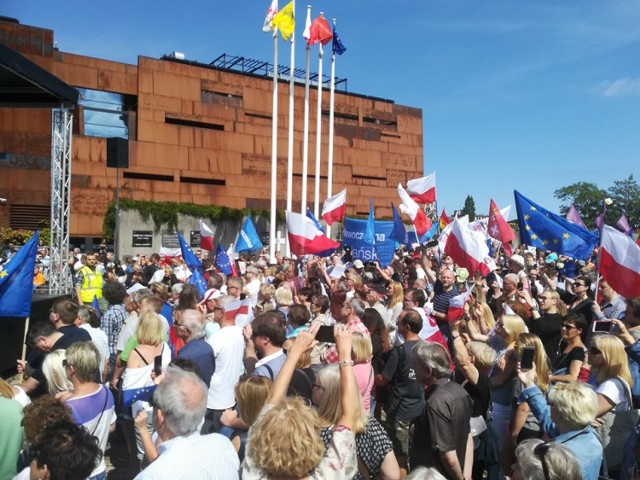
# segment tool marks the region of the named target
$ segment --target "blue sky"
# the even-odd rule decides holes
[[[490,197],[501,207],[513,202],[513,188],[554,212],[560,206],[552,191],[578,181],[596,182],[602,189],[631,174],[640,181],[640,3],[630,0],[537,1],[475,0],[451,0],[339,1],[318,0],[312,3],[312,17],[323,11],[328,19],[337,18],[338,30],[348,50],[338,61],[337,76],[348,78],[349,91],[386,98],[423,110],[425,172],[437,171],[438,205],[450,211],[462,207],[466,195],[473,195],[478,213],[487,213]],[[3,0],[0,14],[18,18],[22,23],[53,29],[60,50],[135,64],[139,55],[157,57],[175,50],[184,52],[188,59],[209,63],[222,53],[272,61],[272,41],[260,29],[270,0],[203,1],[115,0],[107,2],[24,0]],[[305,67],[302,33],[306,3],[298,1],[296,66]],[[280,64],[289,64],[288,48],[280,42]],[[329,72],[328,54],[323,70]]]

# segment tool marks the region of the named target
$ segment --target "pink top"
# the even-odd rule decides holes
[[[374,376],[373,369],[370,362],[367,362],[354,365],[353,370],[359,390],[363,400],[363,405],[366,412],[370,414],[371,393],[374,383]]]

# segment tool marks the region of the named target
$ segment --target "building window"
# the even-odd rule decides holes
[[[119,137],[127,139],[129,136],[128,119],[130,111],[134,110],[137,105],[137,97],[135,96],[111,92],[101,91],[84,88],[78,88],[80,95],[79,103],[82,107],[83,112],[84,130],[85,135],[105,138],[114,137]]]

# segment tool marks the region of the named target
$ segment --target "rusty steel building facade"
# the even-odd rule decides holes
[[[63,52],[54,47],[54,31],[0,19],[0,41],[81,91],[81,103],[74,109],[71,193],[71,237],[100,238],[107,206],[115,199],[116,174],[119,174],[120,198],[222,205],[235,208],[270,208],[270,189],[272,106],[272,79],[263,75],[248,74],[191,62],[138,56],[137,66]],[[398,105],[392,101],[336,91],[335,102],[333,194],[347,187],[347,215],[367,215],[370,196],[374,199],[377,217],[391,217],[390,202],[398,203],[397,184],[423,175],[423,122],[421,109]],[[34,227],[49,219],[50,194],[51,112],[45,109],[0,109],[0,196],[8,200],[0,209],[0,227]],[[279,83],[278,128],[278,209],[286,208],[286,190],[289,80]],[[293,210],[300,210],[302,168],[304,88],[297,84],[295,91]],[[128,138],[128,169],[107,168],[107,137]],[[322,155],[320,200],[326,199],[329,94],[326,88],[323,95]],[[310,110],[308,199],[311,208],[314,196],[316,108]],[[310,106],[317,103],[317,88],[311,88]]]

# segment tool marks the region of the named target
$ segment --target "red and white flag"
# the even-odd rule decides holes
[[[507,256],[512,256],[512,251],[511,242],[515,237],[513,230],[506,221],[501,212],[498,208],[495,202],[491,198],[487,230],[488,234],[490,237],[501,241],[504,250]]]
[[[236,263],[236,261],[237,255],[235,251],[235,247],[233,243],[231,243],[226,253],[229,259],[230,267],[231,265],[231,276],[234,277],[238,277],[239,275],[238,269]]]
[[[290,249],[293,254],[300,256],[307,254],[312,254],[322,257],[326,257],[332,254],[336,249],[340,247],[340,243],[334,241],[329,238],[321,231],[311,219],[303,215],[287,211],[286,214],[286,219]]]
[[[415,227],[418,237],[422,236],[431,229],[432,223],[425,213],[413,199],[409,195],[400,183],[398,186],[398,193],[402,202],[399,206],[400,211],[410,217]]]
[[[330,227],[334,222],[343,220],[345,216],[346,204],[346,188],[337,194],[327,199],[323,204],[322,212],[321,216]]]
[[[471,274],[480,271],[482,275],[488,275],[492,268],[485,262],[489,255],[489,250],[481,235],[477,235],[469,229],[467,225],[462,225],[456,217],[451,225],[451,229],[445,247],[445,252],[452,257],[455,262],[460,266],[468,269]]]
[[[423,326],[419,334],[420,338],[426,341],[437,343],[443,346],[446,350],[450,357],[449,349],[446,341],[439,327],[435,318],[429,315],[424,314],[424,310],[421,314],[423,322]],[[453,370],[454,366],[451,361],[451,367]]]
[[[201,248],[210,252],[214,250],[214,236],[212,230],[201,220],[199,221],[200,233],[200,248]]]
[[[601,234],[600,268],[600,272],[609,285],[619,294],[626,298],[631,298],[640,296],[640,247],[628,236],[609,226],[604,225]]]
[[[447,317],[449,322],[453,322],[460,319],[464,316],[465,305],[469,300],[471,296],[471,290],[467,290],[461,294],[451,298],[449,304]]]
[[[225,319],[235,319],[237,325],[243,326],[250,322],[253,315],[253,311],[249,299],[244,299],[230,302],[224,305],[224,315]]]
[[[407,191],[412,199],[419,203],[425,204],[434,203],[436,200],[436,174],[434,173],[422,178],[415,179],[407,181]]]
[[[278,0],[272,0],[271,4],[267,11],[264,22],[262,30],[266,32],[273,30],[273,26],[272,22],[274,17],[278,12]]]

